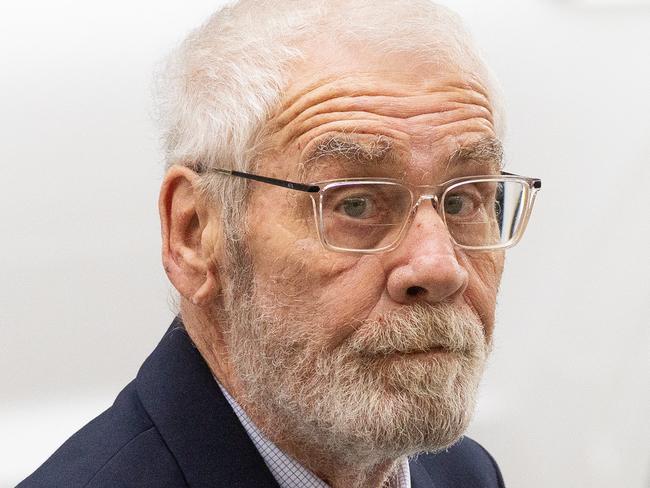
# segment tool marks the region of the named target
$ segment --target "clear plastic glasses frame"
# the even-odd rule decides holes
[[[541,186],[541,180],[503,172],[498,175],[484,175],[455,178],[437,185],[409,185],[399,180],[387,178],[354,178],[331,180],[306,184],[277,179],[254,174],[222,169],[210,169],[211,172],[248,179],[307,193],[311,197],[318,235],[323,246],[330,251],[369,254],[387,252],[398,247],[407,233],[420,205],[426,200],[430,201],[444,223],[455,246],[470,251],[493,251],[513,247],[522,237],[531,214],[536,195]],[[372,247],[344,246],[332,239],[326,229],[324,203],[327,196],[347,188],[371,187],[378,184],[387,189],[392,188],[406,199],[403,204],[408,206],[408,211],[403,210],[403,220],[396,224],[380,224],[385,226],[392,225],[395,229],[390,237],[382,240],[381,245]],[[459,242],[450,229],[445,203],[448,195],[452,195],[457,188],[467,185],[491,184],[490,183],[515,186],[519,191],[516,209],[516,222],[505,240],[490,244],[470,245]]]

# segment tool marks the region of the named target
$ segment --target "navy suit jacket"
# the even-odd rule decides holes
[[[204,360],[177,319],[138,372],[136,379],[122,390],[111,407],[85,426],[67,441],[34,473],[18,485],[18,488],[216,488],[222,487],[251,488],[279,487],[221,392]],[[479,444],[466,437],[446,451],[438,454],[423,454],[410,462],[412,488],[503,488],[501,475],[494,460]]]

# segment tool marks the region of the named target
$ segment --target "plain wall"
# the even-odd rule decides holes
[[[443,2],[462,13],[503,86],[508,114],[507,158],[509,171],[542,178],[544,182],[525,240],[509,253],[499,301],[496,344],[470,433],[494,454],[510,487],[643,488],[650,482],[648,459],[650,388],[649,280],[650,211],[650,8],[647,1],[451,0]],[[134,376],[171,321],[170,288],[160,264],[157,194],[163,172],[157,131],[152,119],[152,75],[167,52],[221,3],[201,0],[186,2],[168,0],[108,3],[34,0],[0,5],[0,349],[0,487],[13,486],[42,463],[69,435],[111,404],[117,392]]]

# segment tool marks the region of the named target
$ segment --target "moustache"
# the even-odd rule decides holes
[[[468,355],[474,353],[487,347],[483,324],[477,316],[470,309],[443,303],[444,304],[428,305],[418,304],[410,306],[406,309],[391,312],[379,318],[363,321],[345,343],[345,349],[351,353],[367,356],[382,356],[398,353],[413,353],[426,352],[437,349]]]

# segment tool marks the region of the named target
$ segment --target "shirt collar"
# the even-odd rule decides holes
[[[263,434],[248,416],[241,406],[234,400],[223,386],[217,381],[218,385],[258,451],[269,469],[281,488],[329,488],[329,485],[319,478],[310,470],[302,465],[279,448]],[[411,488],[410,477],[410,470],[408,460],[405,456],[400,462],[396,471],[389,481],[387,488]]]

